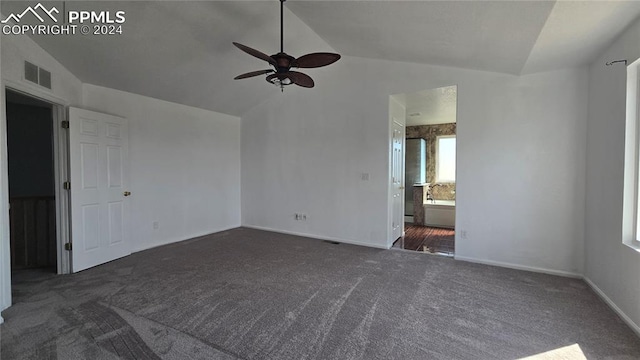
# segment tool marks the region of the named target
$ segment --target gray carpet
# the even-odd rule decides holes
[[[77,274],[65,276],[15,274],[14,305],[2,313],[6,321],[1,327],[1,359],[427,359],[515,359],[547,353],[540,358],[640,359],[640,339],[580,280],[552,276],[461,262],[446,258],[400,250],[380,250],[241,228],[197,239],[148,250]]]

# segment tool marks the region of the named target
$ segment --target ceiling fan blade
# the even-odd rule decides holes
[[[314,68],[326,66],[331,64],[335,62],[341,58],[340,54],[320,52],[318,53],[312,53],[302,56],[295,60],[292,66],[300,68]]]
[[[263,60],[268,62],[272,65],[276,66],[276,61],[271,57],[259,51],[244,45],[234,42],[232,43],[241,50],[255,57]]]
[[[235,80],[247,78],[265,74],[267,74],[275,71],[270,69],[269,69],[267,70],[262,70],[250,72],[243,74],[239,75],[234,78]]]
[[[314,87],[314,82],[312,78],[305,74],[300,72],[292,71],[288,71],[290,72],[285,73],[296,85],[307,88],[310,88]]]

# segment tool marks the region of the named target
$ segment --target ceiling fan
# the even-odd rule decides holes
[[[241,50],[255,57],[268,62],[274,69],[259,70],[239,75],[233,78],[237,80],[261,75],[270,74],[265,78],[268,82],[280,87],[282,92],[285,85],[295,84],[302,87],[310,88],[314,87],[314,82],[312,78],[303,73],[291,70],[291,68],[315,68],[329,65],[339,60],[341,56],[339,54],[323,52],[312,53],[295,58],[285,53],[283,49],[284,32],[283,5],[286,0],[280,0],[281,30],[280,38],[281,42],[280,52],[276,54],[269,56],[259,51],[233,41],[233,44]]]

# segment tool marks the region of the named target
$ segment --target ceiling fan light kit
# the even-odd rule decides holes
[[[339,60],[341,56],[339,54],[323,52],[313,53],[301,56],[297,59],[285,53],[283,48],[284,36],[284,30],[283,7],[285,0],[280,0],[281,30],[281,43],[280,52],[270,56],[247,46],[234,42],[232,43],[241,50],[253,56],[269,63],[274,69],[259,70],[239,75],[234,78],[235,80],[268,74],[266,78],[267,82],[274,84],[283,91],[284,86],[295,84],[302,87],[311,88],[315,85],[313,79],[307,75],[303,73],[291,70],[291,68],[315,68],[329,65]]]

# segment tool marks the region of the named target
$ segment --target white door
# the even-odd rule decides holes
[[[129,205],[128,132],[128,124],[126,119],[76,108],[69,108],[71,213],[72,269],[77,272],[130,254],[129,221]]]
[[[394,240],[402,236],[404,228],[404,162],[405,129],[403,125],[393,120],[393,126],[392,149],[393,153],[392,158],[392,188],[393,204],[392,227],[392,234]]]

